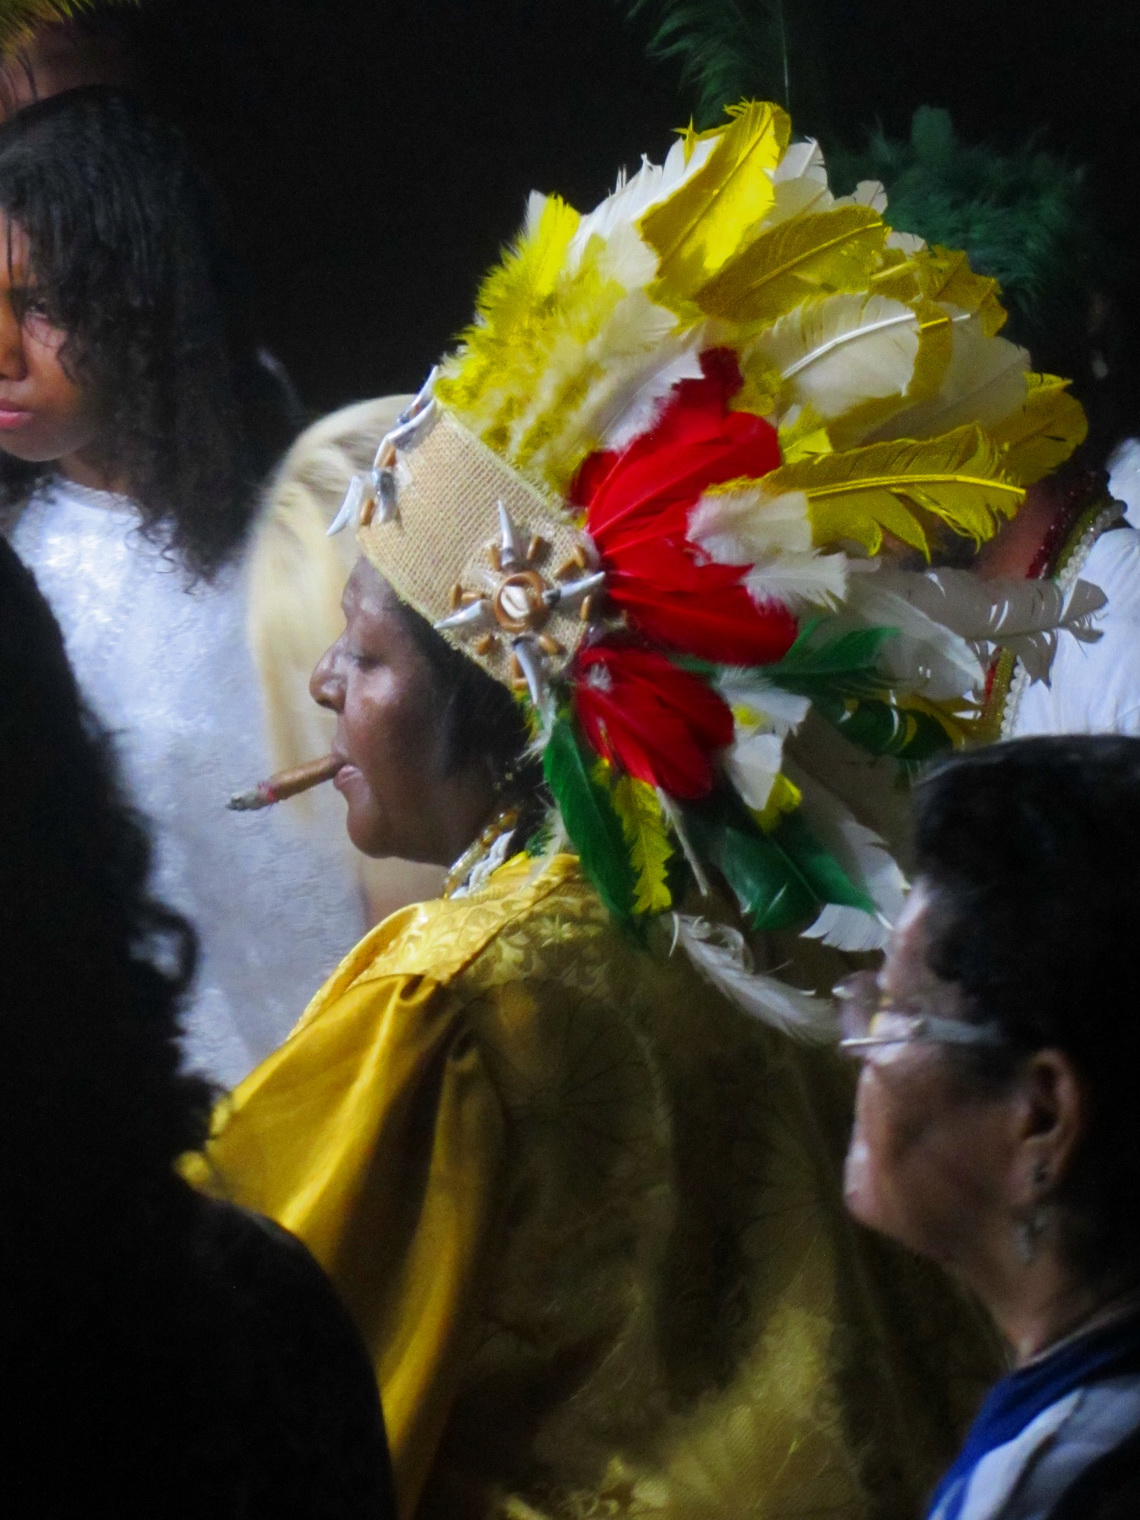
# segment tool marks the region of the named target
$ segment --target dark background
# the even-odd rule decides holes
[[[136,27],[152,93],[185,126],[229,204],[236,241],[253,274],[263,330],[314,412],[385,390],[414,388],[469,312],[478,277],[519,223],[529,188],[556,190],[584,209],[606,192],[619,165],[635,167],[643,150],[658,157],[693,104],[676,64],[647,58],[648,21],[628,22],[613,0],[149,0]],[[1037,129],[1046,145],[1090,162],[1107,229],[1127,248],[1140,221],[1140,6],[1104,0],[1054,6],[1013,0],[904,4],[897,0],[788,2],[821,72],[793,109],[798,127],[854,143],[874,120],[902,135],[919,103],[948,106],[965,137],[1021,138]]]

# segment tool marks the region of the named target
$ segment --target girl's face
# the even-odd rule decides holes
[[[370,857],[390,856],[449,866],[475,837],[492,809],[494,798],[488,766],[473,763],[454,770],[447,764],[445,727],[434,672],[408,628],[394,592],[365,559],[361,559],[348,582],[342,599],[347,628],[314,669],[310,687],[314,700],[338,715],[333,750],[344,762],[334,781],[348,804],[347,831],[355,846]]]
[[[27,240],[22,228],[0,213],[0,450],[28,463],[60,462],[65,465],[91,445],[99,430],[88,398],[69,376],[60,356],[67,335],[49,321],[29,273]]]

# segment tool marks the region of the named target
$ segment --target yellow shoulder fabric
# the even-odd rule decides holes
[[[993,1364],[978,1321],[937,1278],[865,1236],[844,1216],[837,1178],[851,1096],[845,1072],[731,1009],[664,946],[647,948],[609,919],[572,858],[561,856],[539,876],[525,858],[509,863],[474,897],[405,909],[368,936],[313,1003],[290,1040],[238,1090],[221,1114],[208,1157],[191,1163],[194,1178],[273,1216],[304,1239],[340,1288],[371,1350],[382,1390],[403,1515],[421,1520],[525,1520],[606,1514],[696,1520],[820,1513],[839,1520],[910,1517],[946,1462]]]

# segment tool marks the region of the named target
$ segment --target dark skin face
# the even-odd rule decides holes
[[[50,322],[28,266],[26,235],[18,224],[10,223],[0,212],[0,450],[29,463],[56,462],[61,474],[81,484],[106,489],[116,485],[91,457],[101,428],[91,400],[70,376],[61,357],[67,334]]]
[[[493,811],[495,798],[490,765],[479,759],[456,768],[449,764],[449,740],[433,669],[412,636],[393,591],[365,559],[359,561],[344,591],[345,632],[319,661],[309,687],[315,700],[338,715],[333,751],[345,761],[334,782],[348,803],[347,830],[356,847],[371,857],[391,856],[449,867],[475,839]]]

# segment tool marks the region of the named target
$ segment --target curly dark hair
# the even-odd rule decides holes
[[[1092,1099],[1090,1124],[1064,1188],[1069,1253],[1091,1277],[1135,1276],[1140,1267],[1140,1147],[1137,1143],[1135,1074],[1140,1065],[1140,1024],[1135,1007],[1136,916],[1140,893],[1140,739],[1115,735],[1029,738],[965,752],[930,769],[915,791],[916,868],[933,893],[926,961],[939,977],[960,987],[968,1019],[1000,1025],[1009,1048],[951,1054],[970,1080],[1002,1086],[1017,1074],[1026,1055],[1049,1046],[1066,1052],[1089,1083]]]
[[[202,1145],[213,1091],[207,1083],[180,1070],[179,1007],[194,970],[195,942],[190,925],[148,895],[150,849],[144,829],[116,790],[110,746],[82,705],[58,628],[31,575],[0,537],[0,765],[4,794],[0,817],[0,1039],[0,1110],[4,1115],[4,1143],[0,1150],[0,1263],[5,1281],[66,1239],[85,1250],[94,1238],[113,1242],[142,1211],[152,1216],[179,1187],[172,1166],[179,1154]]]
[[[209,578],[240,546],[254,511],[258,485],[297,429],[299,420],[247,327],[242,283],[221,239],[216,208],[179,135],[115,89],[91,88],[72,91],[27,107],[0,128],[0,211],[27,234],[32,273],[51,322],[68,335],[60,357],[72,376],[91,396],[101,411],[100,463],[128,484],[149,534],[172,548],[192,572]],[[12,520],[52,468],[0,455],[0,513]]]

